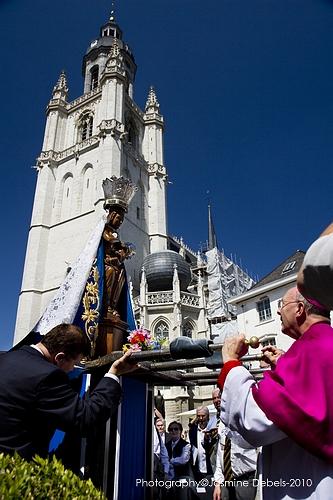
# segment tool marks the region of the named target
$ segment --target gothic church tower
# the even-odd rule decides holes
[[[70,103],[67,99],[68,90],[65,73],[61,73],[48,106],[45,132],[42,150],[37,160],[38,175],[16,323],[15,343],[25,336],[33,327],[63,280],[68,269],[80,253],[103,210],[102,180],[113,175],[129,177],[139,188],[131,204],[121,231],[121,239],[134,243],[137,249],[136,256],[125,264],[135,289],[139,291],[139,271],[144,258],[148,253],[167,249],[166,183],[166,171],[163,158],[163,118],[159,112],[159,105],[153,87],[149,92],[145,110],[141,110],[133,99],[134,82],[137,67],[131,50],[122,38],[122,32],[112,15],[109,20],[101,29],[99,37],[91,43],[83,59],[84,94]]]

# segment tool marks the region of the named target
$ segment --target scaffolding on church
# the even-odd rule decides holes
[[[210,205],[208,208],[208,222],[209,226],[208,245],[208,250],[206,251],[208,284],[208,306],[207,308],[208,318],[211,328],[211,335],[214,342],[223,343],[226,337],[233,335],[237,332],[236,313],[237,315],[236,306],[229,304],[229,299],[241,294],[250,289],[255,283],[253,279],[237,264],[225,255],[224,251],[220,251],[218,248],[217,240],[211,215]]]

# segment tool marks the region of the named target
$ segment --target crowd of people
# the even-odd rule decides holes
[[[227,435],[227,430],[220,418],[221,410],[221,392],[219,388],[215,388],[212,393],[212,399],[215,409],[215,413],[210,415],[208,406],[197,407],[194,419],[189,422],[188,429],[185,434],[181,422],[174,421],[169,424],[166,434],[165,429],[165,422],[161,414],[156,412],[154,431],[154,466],[155,478],[161,481],[174,480],[172,488],[157,488],[154,499],[164,499],[173,498],[177,500],[214,499],[214,500],[239,498],[243,500],[254,500],[256,495],[256,487],[254,483],[257,459],[257,450],[240,436],[235,433],[231,442]],[[188,437],[188,441],[183,438],[184,434]],[[229,455],[229,465],[226,463]],[[186,488],[182,485],[186,483]]]

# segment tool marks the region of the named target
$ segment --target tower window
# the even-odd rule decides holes
[[[97,88],[98,86],[99,68],[97,65],[93,67],[90,72],[91,73],[91,77],[90,90],[93,90]]]
[[[270,302],[269,298],[266,296],[261,298],[257,304],[257,309],[259,317],[259,321],[261,322],[269,320],[272,316]]]
[[[93,168],[91,164],[87,164],[82,171],[82,180],[81,203],[81,207],[82,211],[92,210],[94,199],[95,194],[93,188]]]
[[[128,143],[132,145],[133,148],[137,150],[138,148],[138,132],[136,127],[132,119],[128,119],[126,122],[125,128],[128,134]]]
[[[138,206],[136,210],[136,214],[138,221],[140,218],[140,209]]]
[[[83,141],[88,138],[92,136],[93,128],[93,117],[90,115],[85,115],[81,120],[79,127],[79,140]]]
[[[60,220],[64,220],[70,217],[71,215],[72,194],[73,192],[72,186],[73,178],[71,174],[67,174],[63,179],[62,183],[63,182],[61,198],[61,207]]]

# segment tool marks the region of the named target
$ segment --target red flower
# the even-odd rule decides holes
[[[137,343],[139,344],[145,341],[145,337],[143,333],[139,332],[137,332],[131,339],[130,341],[132,344]]]

